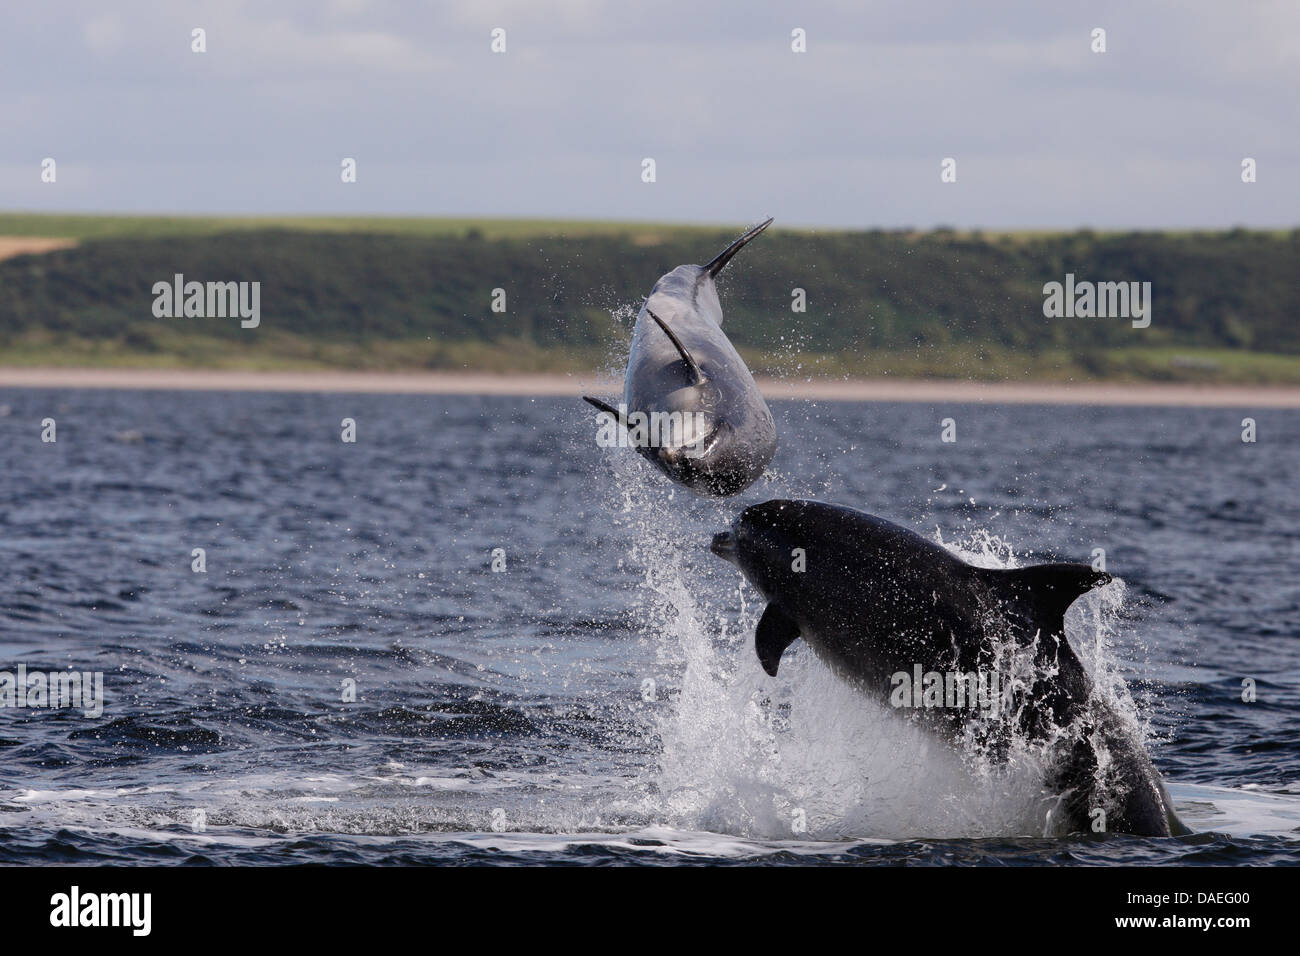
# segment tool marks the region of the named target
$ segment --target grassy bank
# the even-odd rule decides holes
[[[0,364],[27,366],[201,367],[235,369],[464,369],[488,371],[583,371],[615,364],[628,339],[630,319],[656,277],[678,263],[706,261],[737,229],[653,224],[464,219],[119,217],[0,214],[0,235],[76,242],[0,261]],[[1295,319],[1295,276],[1300,273],[1300,232],[1104,233],[812,232],[773,229],[730,266],[721,285],[728,333],[757,372],[789,376],[896,376],[994,381],[1152,381],[1257,384],[1300,384],[1300,323]],[[1054,319],[1043,316],[1043,284],[1069,273],[1096,281],[1151,282],[1154,300],[1151,328],[1136,330],[1124,318]],[[261,282],[261,326],[245,330],[233,319],[154,317],[152,285],[177,273],[188,279]],[[806,290],[806,312],[790,308],[795,288]],[[495,288],[507,293],[506,312],[490,308]]]

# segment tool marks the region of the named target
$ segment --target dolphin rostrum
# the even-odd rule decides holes
[[[715,535],[710,550],[735,565],[769,602],[757,626],[756,647],[761,666],[775,677],[783,651],[801,637],[822,661],[861,692],[920,720],[939,735],[959,745],[976,745],[996,760],[1006,758],[1012,738],[1032,742],[1046,759],[1045,787],[1057,798],[1047,820],[1052,830],[1121,832],[1155,837],[1187,834],[1136,731],[1099,692],[1066,638],[1064,615],[1075,598],[1112,578],[1082,564],[1048,564],[1011,569],[988,569],[969,565],[939,545],[895,524],[853,509],[811,501],[773,500],[743,510],[730,531]]]
[[[750,372],[721,328],[723,318],[714,279],[734,255],[772,222],[770,218],[745,233],[704,266],[684,264],[658,279],[637,318],[627,366],[623,407],[616,409],[599,399],[583,396],[613,422],[627,428],[629,443],[670,478],[703,495],[730,496],[747,487],[761,475],[775,453],[776,435],[772,415]]]

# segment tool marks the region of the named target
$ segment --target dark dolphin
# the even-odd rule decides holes
[[[745,509],[729,531],[714,536],[711,551],[736,565],[769,602],[756,629],[756,649],[763,668],[774,677],[783,651],[800,636],[840,676],[870,696],[903,707],[948,740],[978,740],[996,757],[1003,754],[1012,733],[1044,744],[1052,767],[1045,785],[1061,797],[1054,812],[1072,832],[1091,830],[1099,808],[1105,811],[1105,830],[1157,837],[1189,833],[1174,814],[1168,794],[1136,734],[1094,687],[1065,635],[1064,612],[1077,597],[1111,578],[1083,564],[1048,564],[1015,569],[983,569],[965,563],[940,546],[904,528],[854,509],[811,501],[774,500]],[[996,717],[954,694],[940,706],[915,708],[916,700],[900,694],[901,674],[986,674],[1006,665],[1008,648],[1032,665],[1027,681],[1002,683],[1009,691]],[[795,550],[803,549],[802,570]]]
[[[723,319],[714,279],[733,256],[772,222],[770,218],[739,238],[706,265],[680,265],[656,281],[637,318],[625,378],[624,408],[620,410],[590,396],[585,399],[632,431],[635,415],[680,415],[681,426],[667,439],[651,442],[645,435],[634,442],[638,451],[672,479],[701,494],[727,497],[749,486],[762,474],[775,452],[776,436],[773,418],[749,371],[721,328]]]

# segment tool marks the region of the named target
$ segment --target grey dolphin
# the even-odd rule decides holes
[[[772,500],[746,509],[710,546],[714,553],[736,565],[769,602],[756,629],[756,649],[763,668],[774,677],[783,651],[801,637],[831,669],[866,694],[905,709],[947,740],[979,740],[994,757],[1003,756],[1012,733],[1043,744],[1051,766],[1044,784],[1060,798],[1053,812],[1071,831],[1088,831],[1101,819],[1106,831],[1155,836],[1181,835],[1191,832],[1175,817],[1170,798],[1134,730],[1099,693],[1065,637],[1064,612],[1079,595],[1112,579],[1086,565],[1048,564],[1015,569],[985,569],[966,564],[939,545],[895,524],[853,509],[811,501]],[[988,675],[988,686],[1008,687],[995,715],[970,696],[948,693],[959,682],[945,677],[956,674],[970,693]],[[1028,680],[998,682],[990,676],[1005,666],[1007,647],[1032,660]],[[910,687],[924,673],[944,676],[946,685],[928,702]],[[803,570],[794,549],[803,549]]]
[[[721,328],[723,319],[714,279],[731,258],[774,220],[770,218],[741,236],[706,265],[680,265],[656,281],[637,318],[625,378],[624,407],[618,410],[599,399],[583,397],[627,428],[632,445],[670,478],[703,495],[727,496],[745,489],[761,475],[775,453],[776,433],[772,416],[749,371]],[[659,416],[664,427],[644,428],[651,416]]]

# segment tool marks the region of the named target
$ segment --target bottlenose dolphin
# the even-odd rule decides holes
[[[721,328],[723,318],[714,279],[734,255],[772,222],[771,217],[741,236],[706,265],[680,265],[657,280],[637,317],[626,372],[623,408],[616,409],[599,399],[583,398],[628,429],[630,443],[669,477],[702,495],[727,496],[746,488],[761,475],[775,453],[776,435],[772,416],[749,371]],[[652,434],[645,428],[656,415],[666,423]]]
[[[756,651],[767,674],[776,676],[782,652],[800,636],[833,671],[866,694],[900,709],[951,741],[978,745],[995,759],[1004,758],[1012,735],[1035,743],[1047,759],[1046,787],[1058,797],[1047,822],[1051,830],[1101,830],[1155,836],[1190,833],[1175,816],[1170,799],[1135,730],[1099,693],[1065,636],[1064,614],[1074,599],[1111,578],[1082,564],[1047,564],[1014,569],[986,569],[969,565],[940,546],[904,528],[854,509],[811,501],[773,500],[743,510],[729,531],[715,535],[710,550],[735,565],[769,602],[757,626]],[[990,710],[975,691],[997,688],[1002,699]]]

